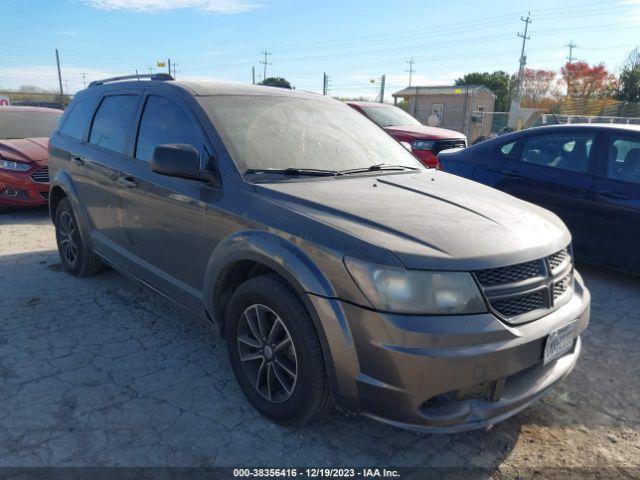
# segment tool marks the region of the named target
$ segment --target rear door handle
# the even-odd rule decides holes
[[[123,176],[119,177],[118,178],[117,182],[119,186],[120,186],[133,189],[137,187],[137,184],[133,178],[128,176],[126,177],[121,177]]]
[[[627,195],[618,192],[606,190],[602,190],[597,192],[597,195],[610,199],[619,200],[629,200],[632,198]]]
[[[72,156],[71,160],[77,165],[79,166],[84,165],[85,161],[84,157],[76,155],[77,156]]]

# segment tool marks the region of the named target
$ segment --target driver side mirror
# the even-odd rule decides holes
[[[186,144],[163,144],[155,147],[152,157],[150,165],[152,171],[163,175],[194,180],[211,181],[212,174],[200,171],[200,154],[192,145]]]

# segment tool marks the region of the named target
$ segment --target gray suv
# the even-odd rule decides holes
[[[117,78],[95,82],[75,96],[50,141],[50,207],[63,267],[78,276],[97,273],[106,263],[202,317],[213,321],[226,340],[233,371],[247,399],[263,414],[279,422],[301,423],[328,412],[333,405],[398,426],[424,431],[451,432],[488,426],[520,411],[571,372],[581,352],[580,334],[588,325],[590,296],[574,266],[568,229],[553,213],[479,184],[425,167],[380,128],[344,104],[320,96],[275,88],[215,83],[179,82],[158,74],[145,81]]]

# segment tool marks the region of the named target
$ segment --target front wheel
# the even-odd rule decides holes
[[[64,198],[57,205],[55,216],[55,228],[57,245],[63,268],[67,271],[76,276],[84,276],[94,274],[101,270],[102,264],[99,258],[94,253],[89,250],[83,242],[79,231],[78,224],[70,203],[68,199]]]
[[[249,280],[239,287],[230,300],[226,317],[226,334],[231,364],[241,389],[253,406],[264,415],[276,421],[291,424],[300,424],[323,415],[332,403],[319,340],[310,316],[294,292],[277,275],[264,275]]]

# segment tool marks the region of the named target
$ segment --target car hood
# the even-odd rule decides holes
[[[466,138],[464,134],[456,131],[436,127],[432,127],[424,125],[405,125],[401,126],[388,126],[383,128],[391,134],[395,133],[408,135],[416,138],[417,139],[453,139]]]
[[[27,163],[39,162],[47,159],[48,153],[48,137],[34,138],[18,139],[0,140],[0,157],[7,159],[16,160]]]
[[[256,185],[256,189],[276,202],[359,239],[362,243],[363,255],[367,248],[382,248],[392,252],[407,268],[425,269],[472,270],[514,264],[549,255],[566,246],[571,240],[570,234],[560,219],[552,213],[506,194],[477,183],[436,170],[430,170],[423,173],[357,177],[316,181],[286,182]],[[331,243],[329,238],[308,238],[319,243]]]

